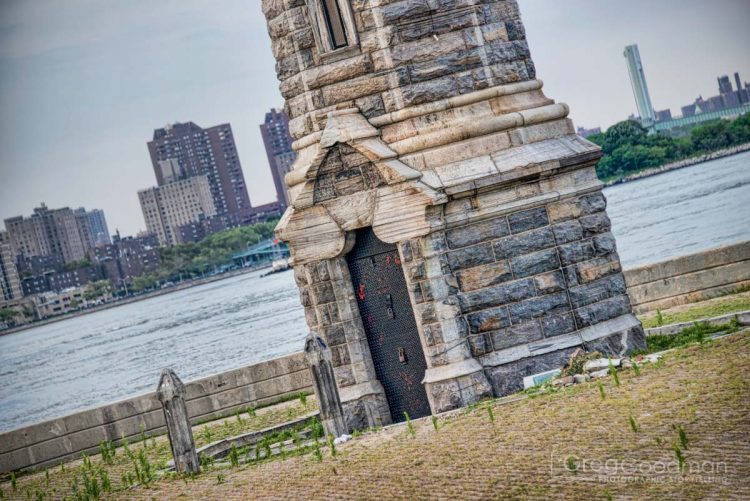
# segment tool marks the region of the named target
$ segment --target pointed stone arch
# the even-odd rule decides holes
[[[291,201],[291,206],[277,227],[277,235],[290,245],[295,263],[303,263],[318,259],[340,256],[346,247],[346,233],[370,225],[381,240],[391,243],[425,235],[430,231],[431,225],[427,213],[427,207],[444,203],[447,197],[428,184],[421,173],[398,160],[398,154],[379,138],[379,133],[356,108],[330,112],[319,141],[301,151],[292,172],[287,176]]]

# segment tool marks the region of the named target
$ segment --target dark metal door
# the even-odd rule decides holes
[[[426,363],[396,245],[384,243],[377,238],[371,228],[357,231],[355,248],[347,255],[347,260],[378,379],[382,383],[390,408],[393,422],[405,421],[404,411],[412,418],[423,417],[431,413],[425,389],[422,383],[426,369]]]

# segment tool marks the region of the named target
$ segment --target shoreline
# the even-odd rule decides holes
[[[605,187],[613,186],[672,171],[677,170],[710,161],[750,151],[750,143],[746,143],[740,145],[715,151],[702,155],[685,159],[658,167],[646,169],[639,171],[618,179],[604,182]]]
[[[0,336],[4,336],[51,324],[126,305],[202,285],[266,269],[272,267],[270,265],[254,268],[246,268],[208,277],[201,278],[181,283],[169,288],[156,290],[135,296],[130,296],[123,299],[95,306],[81,310],[42,320],[0,331]]]

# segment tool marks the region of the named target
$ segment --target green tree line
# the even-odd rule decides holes
[[[197,243],[189,243],[160,249],[161,263],[159,269],[154,272],[133,278],[131,290],[136,292],[153,288],[160,283],[197,277],[216,268],[231,262],[231,256],[241,250],[272,237],[277,220],[264,223],[222,231],[209,236]]]
[[[641,170],[660,166],[691,157],[750,142],[750,114],[746,114],[732,121],[720,120],[692,128],[687,136],[676,138],[661,134],[648,134],[647,130],[635,121],[623,121],[611,127],[604,133],[588,136],[589,140],[601,146],[604,154],[596,168],[599,179],[610,180],[620,178]]]

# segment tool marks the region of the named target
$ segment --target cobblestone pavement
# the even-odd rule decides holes
[[[750,334],[745,333],[671,352],[660,363],[643,368],[640,377],[623,371],[618,388],[611,379],[604,382],[605,399],[601,398],[596,382],[578,385],[549,394],[493,406],[494,423],[484,406],[439,419],[437,432],[428,418],[414,422],[415,437],[411,437],[405,425],[365,434],[338,448],[335,458],[325,449],[322,461],[316,461],[311,454],[254,465],[208,472],[193,480],[160,481],[147,488],[119,493],[119,499],[475,499],[482,498],[555,499],[750,499],[750,378],[746,369],[750,360]],[[675,448],[679,448],[685,462],[681,477]],[[680,445],[679,427],[684,430],[687,443]],[[629,421],[631,415],[638,432],[634,432]]]
[[[619,388],[610,378],[603,381],[606,398],[602,399],[596,382],[585,383],[538,396],[493,403],[492,422],[486,404],[439,418],[436,432],[429,418],[413,421],[414,437],[404,425],[368,432],[339,447],[334,458],[326,447],[320,462],[310,453],[232,468],[214,468],[193,479],[160,479],[145,487],[122,490],[108,496],[113,499],[175,500],[308,499],[610,499],[750,499],[750,378],[746,369],[750,362],[750,335],[746,332],[668,353],[659,363],[644,366],[639,377],[630,370],[621,372]],[[680,476],[676,447],[686,463]],[[681,444],[679,430],[684,429],[686,444]],[[10,489],[7,482],[2,487],[7,497]]]

